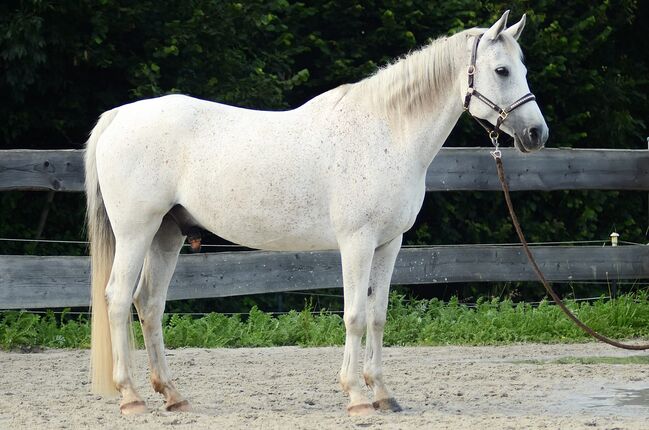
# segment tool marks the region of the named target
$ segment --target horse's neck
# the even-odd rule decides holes
[[[370,94],[370,101],[373,106],[388,122],[394,138],[404,149],[404,153],[424,168],[428,167],[450,133],[462,113],[459,78],[461,74],[459,70],[468,64],[465,35],[459,34],[450,38],[437,40],[427,47],[415,52],[380,71],[374,76],[358,84],[363,93]]]
[[[403,116],[397,131],[407,156],[422,168],[426,170],[443,145],[463,112],[461,103],[459,99],[459,91],[451,91],[435,106],[425,110],[417,115]]]

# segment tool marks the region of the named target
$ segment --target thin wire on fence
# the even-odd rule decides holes
[[[90,310],[84,311],[49,310],[30,310],[26,309],[20,310],[13,309],[11,310],[0,310],[0,313],[19,313],[42,314],[65,315],[81,315],[90,316]],[[172,312],[164,314],[170,316],[176,315],[185,316],[207,316],[212,314],[216,314],[228,316],[250,316],[252,312]],[[343,314],[342,310],[338,311],[334,310],[313,310],[307,312],[313,315]],[[265,314],[276,315],[285,315],[293,312],[298,313],[304,312],[304,310],[290,310],[288,311],[261,311]],[[139,315],[135,312],[131,313],[135,318]]]
[[[482,246],[487,247],[500,246],[505,247],[520,246],[520,243],[486,243],[482,244],[408,244],[401,247],[406,248],[447,247],[467,247]],[[89,241],[75,240],[34,239],[20,238],[0,238],[0,242],[17,242],[38,243],[59,244],[88,245]],[[530,243],[531,246],[553,246],[576,245],[591,245],[596,244],[605,246],[611,243],[607,240],[584,240],[580,241],[556,241],[538,242]],[[209,248],[248,248],[242,245],[232,244],[203,244],[202,247]],[[646,244],[628,241],[620,240],[617,243],[627,245],[636,245],[645,246]],[[189,244],[185,244],[184,247],[189,247]]]
[[[288,291],[286,292],[281,292],[281,294],[303,295],[306,296],[322,297],[337,298],[344,298],[344,295],[340,294],[318,293],[305,292],[295,291]]]
[[[0,241],[5,242],[16,242],[37,243],[60,244],[85,245],[89,245],[90,241],[70,240],[60,240],[38,239],[11,238],[10,238],[0,238]],[[247,248],[241,245],[231,244],[205,244],[201,247],[210,247],[214,248],[218,247],[225,248]],[[184,247],[189,247],[189,244],[185,244]]]

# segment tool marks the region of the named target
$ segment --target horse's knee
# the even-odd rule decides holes
[[[344,314],[344,319],[346,330],[349,333],[362,335],[365,329],[366,323],[366,316],[364,312],[348,312]]]
[[[384,328],[386,323],[386,317],[384,316],[378,316],[372,315],[368,318],[368,322],[367,326],[369,330],[378,331],[383,331]]]

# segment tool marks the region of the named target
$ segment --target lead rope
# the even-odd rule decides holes
[[[499,179],[504,193],[505,199],[513,225],[520,240],[526,255],[534,271],[548,293],[560,308],[578,327],[591,336],[603,342],[618,348],[630,350],[645,350],[649,349],[649,344],[639,345],[625,344],[609,338],[597,332],[577,318],[566,306],[554,291],[545,278],[531,252],[521,228],[510,198],[509,188],[505,178],[504,169],[500,150],[498,148],[498,141],[492,137],[492,142],[496,148],[491,153],[495,160]]]

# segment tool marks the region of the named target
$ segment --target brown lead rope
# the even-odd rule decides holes
[[[492,155],[494,156],[496,163],[499,179],[501,183],[509,213],[516,232],[520,240],[526,255],[536,274],[548,293],[565,314],[579,327],[588,334],[603,342],[616,347],[629,350],[645,350],[649,349],[649,344],[639,345],[624,344],[600,334],[585,324],[574,315],[565,305],[554,291],[545,278],[537,264],[531,252],[514,211],[509,192],[509,188],[506,181],[502,160],[500,156],[500,151],[496,150]]]

